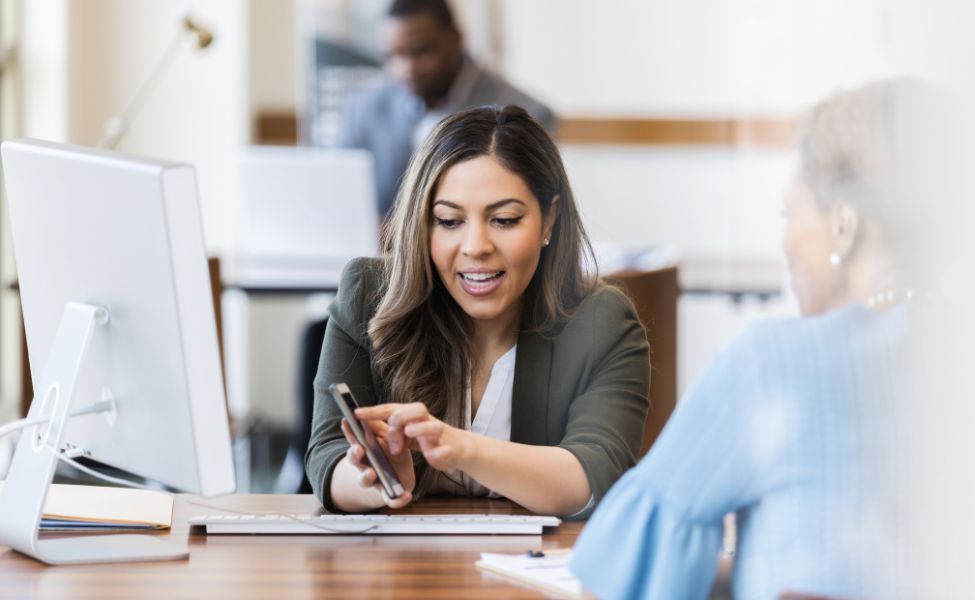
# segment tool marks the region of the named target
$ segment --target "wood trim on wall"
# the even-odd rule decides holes
[[[558,138],[560,143],[582,145],[670,146],[674,145],[747,146],[787,147],[792,144],[796,122],[786,119],[753,118],[749,119],[686,119],[568,117],[560,120]],[[297,119],[294,112],[278,110],[262,110],[255,115],[254,144],[297,145],[298,137]]]
[[[295,112],[283,110],[262,110],[257,113],[254,119],[253,134],[254,143],[262,145],[298,145],[298,120]]]
[[[792,120],[758,119],[674,119],[652,118],[585,118],[567,118],[560,121],[558,135],[559,143],[585,145],[686,145],[741,146],[761,146],[784,147],[792,143],[795,126]]]

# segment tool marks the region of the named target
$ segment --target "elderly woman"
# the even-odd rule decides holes
[[[312,438],[306,459],[309,480],[326,509],[352,511],[404,506],[421,493],[504,496],[538,513],[586,517],[618,477],[636,461],[649,402],[649,346],[633,305],[620,291],[601,285],[583,270],[590,249],[556,145],[542,127],[519,107],[472,109],[443,119],[414,157],[402,186],[385,237],[385,259],[357,259],[346,268],[332,309],[315,384],[316,402]],[[328,385],[346,382],[363,406],[355,416],[367,420],[387,452],[406,493],[393,499],[386,495],[327,393]]]
[[[917,184],[924,152],[912,145],[926,135],[914,112],[929,91],[912,82],[887,81],[831,97],[813,108],[802,124],[799,168],[785,198],[783,248],[802,317],[755,323],[722,352],[681,402],[649,455],[614,486],[579,538],[571,567],[585,585],[602,598],[705,598],[714,582],[722,541],[722,518],[731,511],[737,516],[737,549],[732,576],[736,598],[774,599],[787,591],[856,598],[876,595],[888,573],[869,567],[889,550],[881,543],[893,524],[885,521],[896,495],[889,494],[895,460],[897,429],[914,382],[903,356],[916,313],[928,312],[937,302],[925,256],[923,190]]]

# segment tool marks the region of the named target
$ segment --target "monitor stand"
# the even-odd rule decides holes
[[[26,429],[21,434],[3,491],[0,495],[0,544],[52,565],[142,561],[173,560],[189,557],[186,545],[177,544],[149,535],[90,535],[53,539],[39,539],[39,529],[47,494],[58,460],[56,453],[60,450],[74,395],[74,389],[93,335],[97,327],[108,324],[108,312],[103,308],[87,304],[67,303],[40,384],[34,388],[44,392],[31,403],[28,418],[50,415],[52,421]]]

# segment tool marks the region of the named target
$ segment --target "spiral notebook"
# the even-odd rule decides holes
[[[173,507],[173,496],[167,493],[148,490],[65,484],[52,484],[49,489],[40,526],[42,532],[67,532],[137,530],[157,530],[171,527]],[[0,493],[3,493],[4,481],[0,481]]]

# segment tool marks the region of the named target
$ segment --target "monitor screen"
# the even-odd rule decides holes
[[[364,150],[285,147],[253,147],[246,149],[240,162],[242,189],[236,245],[225,270],[231,285],[258,287],[288,284],[293,287],[334,287],[345,264],[354,257],[378,255],[379,249],[379,210],[377,204],[371,155]]]

